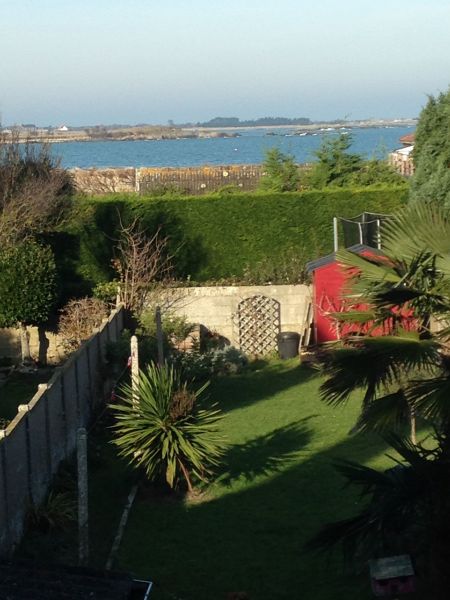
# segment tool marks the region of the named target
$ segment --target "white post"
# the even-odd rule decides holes
[[[131,338],[130,346],[131,354],[131,376],[133,395],[133,402],[135,405],[139,404],[138,386],[139,384],[139,365],[138,346],[138,342],[137,338],[134,334]]]
[[[334,245],[334,252],[337,252],[338,250],[338,220],[335,216],[333,219],[333,225]]]
[[[381,250],[381,223],[379,219],[376,222],[377,228],[377,232],[376,236],[377,242],[377,249]]]
[[[89,555],[89,539],[88,516],[88,475],[87,452],[87,433],[85,428],[79,428],[77,432],[77,457],[78,479],[78,521],[79,543],[79,566],[87,566]]]
[[[161,310],[159,306],[157,306],[155,311],[156,333],[157,337],[158,359],[158,364],[161,368],[164,363],[163,337],[162,321],[161,314]]]

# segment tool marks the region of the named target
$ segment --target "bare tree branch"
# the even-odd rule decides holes
[[[168,253],[168,237],[162,236],[160,228],[149,238],[136,219],[130,225],[124,226],[120,221],[120,237],[116,247],[116,257],[113,261],[113,267],[118,275],[120,286],[119,294],[121,302],[129,309],[138,314],[142,311],[149,293],[158,286],[169,281],[172,273],[172,262],[173,256]]]
[[[0,136],[0,244],[13,244],[38,232],[45,231],[59,223],[62,219],[68,204],[68,196],[72,190],[70,175],[61,168],[58,161],[52,156],[49,144],[33,144],[28,141],[20,142],[18,132],[12,134]]]
[[[67,350],[72,351],[79,347],[83,341],[89,338],[94,333],[94,329],[100,326],[104,318],[108,317],[108,309],[106,304],[102,301],[96,298],[82,298],[69,301],[65,307],[61,310],[61,314],[58,325],[58,332],[63,340],[63,344]]]

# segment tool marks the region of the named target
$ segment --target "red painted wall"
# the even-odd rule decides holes
[[[314,323],[316,343],[321,343],[338,339],[336,324],[336,320],[329,318],[328,313],[339,312],[342,302],[341,298],[345,280],[344,272],[340,266],[334,261],[333,261],[314,270],[313,277],[314,301]]]
[[[313,270],[314,326],[316,343],[321,343],[329,341],[334,341],[347,334],[353,332],[365,333],[370,327],[369,325],[347,324],[338,325],[335,318],[330,317],[330,313],[341,312],[344,297],[347,292],[346,280],[347,276],[342,266],[338,264],[334,259],[329,262]],[[407,330],[416,328],[417,323],[413,316],[412,310],[404,309],[401,312],[403,318],[402,326]],[[370,335],[376,336],[389,334],[392,325],[388,319],[383,325],[370,331]],[[366,305],[360,304],[352,307],[355,311],[368,309]],[[371,256],[370,251],[360,253],[366,256]]]

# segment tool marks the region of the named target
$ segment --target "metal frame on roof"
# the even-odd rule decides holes
[[[333,251],[333,253],[317,259],[310,261],[306,264],[306,269],[308,273],[310,273],[319,268],[328,264],[330,264],[336,260],[337,253]],[[371,247],[363,244],[357,244],[345,249],[356,254],[361,254],[365,251],[369,251],[373,254],[381,256],[383,255],[383,252],[376,248]]]

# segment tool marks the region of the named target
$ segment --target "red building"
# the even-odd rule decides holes
[[[313,324],[315,343],[334,341],[351,332],[363,332],[368,327],[354,324],[341,325],[336,319],[334,313],[343,312],[345,308],[343,299],[346,293],[346,284],[348,276],[336,258],[336,254],[334,253],[308,263],[307,268],[312,275],[313,285]],[[354,245],[347,250],[367,257],[383,257],[382,251],[365,245]],[[404,327],[408,329],[415,326],[412,311],[405,311],[404,316]],[[389,332],[389,322],[386,325],[371,331],[371,335],[381,335]],[[368,307],[360,304],[351,308],[363,310]]]

